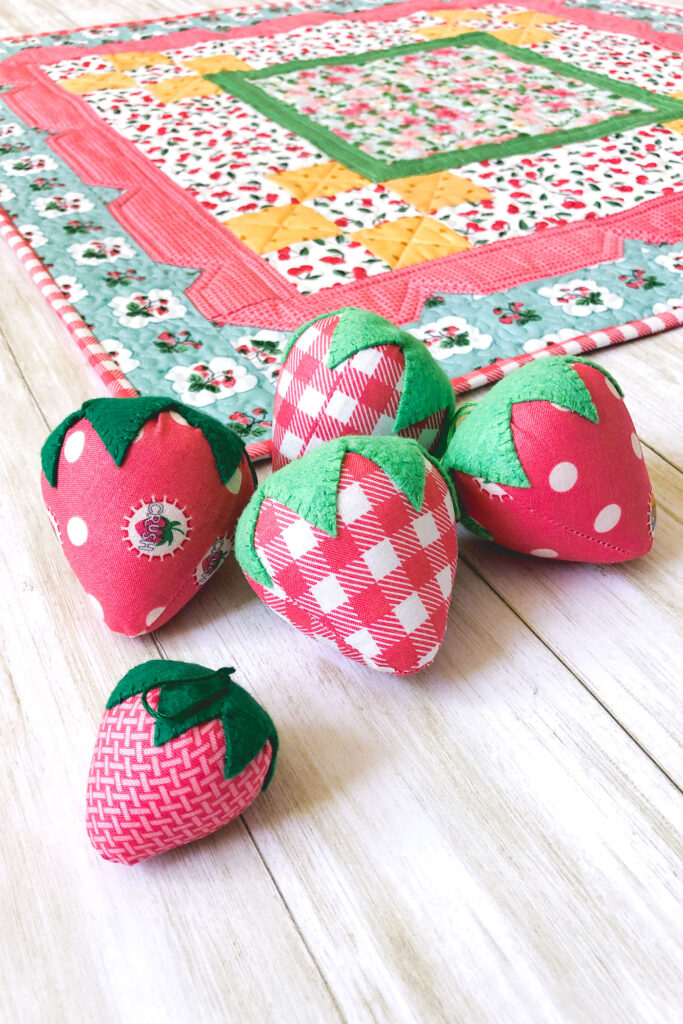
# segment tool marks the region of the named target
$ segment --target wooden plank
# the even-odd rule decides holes
[[[461,532],[461,554],[582,681],[645,750],[677,783],[683,783],[682,730],[680,691],[683,645],[679,596],[683,590],[683,564],[680,555],[683,531],[679,514],[683,497],[683,476],[647,448],[643,449],[659,506],[654,548],[644,559],[608,566],[548,562],[510,552]]]
[[[243,824],[238,821],[203,843],[132,869],[102,862],[89,847],[84,824],[84,794],[90,757],[104,703],[119,677],[133,665],[158,654],[153,640],[116,637],[95,621],[53,535],[38,492],[38,452],[47,430],[4,345],[0,346],[0,377],[6,401],[0,442],[0,519],[4,527],[0,554],[0,639],[3,713],[0,722],[0,743],[8,770],[0,795],[0,814],[6,839],[2,846],[3,927],[0,936],[3,1007],[7,1021],[149,1021],[235,1020],[259,1023],[277,1018],[316,1022],[340,1019],[333,999]],[[189,637],[185,655],[201,655]]]
[[[676,1017],[681,960],[675,821],[678,808],[674,787],[562,664],[467,566],[461,566],[446,642],[436,664],[416,679],[387,678],[330,655],[271,614],[250,592],[231,564],[158,636],[165,652],[172,658],[186,656],[189,642],[211,666],[229,660],[277,718],[282,740],[280,768],[271,793],[244,818],[348,1019],[355,1021],[532,1021],[595,1022],[607,1020],[666,1021]]]

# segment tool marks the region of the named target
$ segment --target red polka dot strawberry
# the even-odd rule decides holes
[[[641,447],[619,386],[605,370],[592,363],[569,355],[533,361],[498,383],[479,403],[462,407],[443,464],[453,472],[465,524],[506,547],[539,557],[594,562],[617,562],[642,556],[651,549],[654,526],[654,498]]]
[[[42,450],[42,487],[45,504],[67,557],[97,613],[113,631],[135,636],[161,626],[192,598],[217,569],[231,549],[237,519],[254,490],[254,477],[241,440],[218,421],[175,400],[148,398],[91,400],[63,421],[49,437]]]
[[[350,658],[389,673],[414,674],[434,660],[443,639],[457,561],[456,497],[438,464],[416,441],[394,437],[346,437],[331,441],[276,472],[261,485],[239,521],[235,552],[250,585],[262,600],[301,631],[329,643]]]
[[[206,836],[240,815],[269,784],[275,767],[278,744],[277,733],[269,716],[253,697],[232,680],[232,667],[212,671],[199,665],[170,661],[151,661],[134,668],[123,677],[109,698],[95,745],[87,787],[87,831],[93,847],[106,860],[130,864]]]
[[[273,413],[273,468],[277,469],[329,440],[346,435],[398,435],[417,439],[423,447],[439,455],[443,449],[454,408],[454,392],[449,380],[421,342],[376,314],[349,306],[337,312],[320,316],[302,327],[290,341],[278,380]]]

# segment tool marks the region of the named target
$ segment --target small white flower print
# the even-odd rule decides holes
[[[67,192],[64,196],[55,195],[44,197],[38,197],[31,202],[32,207],[38,212],[41,217],[52,219],[72,213],[91,211],[94,204],[81,193]]]
[[[219,400],[251,390],[257,386],[258,382],[256,376],[248,373],[247,369],[239,364],[233,359],[225,357],[215,357],[207,363],[198,363],[188,366],[178,365],[169,370],[165,379],[171,381],[173,390],[180,395],[184,403],[197,407],[208,406]]]
[[[45,171],[54,170],[58,164],[49,156],[40,154],[24,157],[13,157],[2,161],[1,165],[4,171],[7,176],[24,176]]]
[[[61,275],[54,280],[59,287],[67,300],[73,304],[86,297],[89,293],[74,276],[66,275]]]
[[[132,351],[124,346],[122,341],[115,339],[107,339],[100,342],[102,348],[113,357],[114,361],[123,374],[127,374],[136,369],[140,364],[139,360],[132,357]]]
[[[0,202],[7,202],[15,198],[15,193],[7,186],[0,182]]]
[[[663,254],[656,257],[654,262],[662,266],[667,270],[674,273],[677,272],[683,274],[683,250]]]
[[[95,265],[114,262],[119,259],[130,259],[136,255],[135,250],[126,242],[125,238],[116,236],[109,236],[85,242],[75,243],[68,247],[68,252],[78,265]]]
[[[117,296],[109,304],[122,326],[133,328],[141,328],[150,323],[185,317],[186,307],[182,305],[170,290],[153,289],[147,293],[134,293],[127,296]]]
[[[46,244],[47,238],[37,225],[29,224],[18,225],[17,229],[26,241],[33,249],[37,249]]]
[[[465,354],[475,349],[487,349],[492,343],[492,336],[483,333],[462,318],[453,316],[445,316],[435,322],[424,325],[412,333],[424,342],[433,357],[440,362],[452,356]]]
[[[549,287],[543,287],[538,290],[538,294],[548,299],[551,305],[560,308],[568,315],[576,317],[583,317],[609,309],[620,309],[624,301],[622,297],[609,291],[606,287],[600,286],[594,280],[584,279],[575,279],[568,282],[561,282]]]
[[[254,335],[244,335],[232,341],[232,345],[236,352],[262,372],[270,383],[275,383],[280,372],[283,354],[287,339],[287,335],[282,332],[267,330],[262,330]]]
[[[653,314],[657,315],[668,312],[675,311],[683,311],[683,296],[676,298],[672,298],[664,302],[655,303],[652,310]]]
[[[7,122],[0,125],[0,139],[2,139],[19,136],[24,133],[24,128],[16,122]]]

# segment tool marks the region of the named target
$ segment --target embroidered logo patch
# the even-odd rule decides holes
[[[227,538],[223,537],[216,540],[196,567],[195,574],[195,578],[198,586],[202,587],[221,565],[232,549],[232,541]]]
[[[190,533],[190,519],[185,510],[170,502],[165,498],[158,501],[154,496],[149,500],[142,501],[127,519],[122,529],[131,550],[135,550],[139,556],[158,557],[162,558],[175,553],[184,543]]]

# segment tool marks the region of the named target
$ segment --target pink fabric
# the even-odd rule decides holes
[[[531,485],[528,489],[488,483],[458,472],[454,477],[464,510],[494,535],[494,540],[505,547],[541,557],[593,562],[617,562],[645,555],[652,546],[655,509],[650,481],[634,426],[624,402],[609,379],[599,369],[575,363],[576,370],[589,389],[599,417],[598,424],[543,400],[513,404],[511,425],[516,449]]]
[[[401,436],[415,438],[429,451],[441,436],[447,410],[398,431],[394,429],[401,396],[405,362],[404,354],[397,345],[378,346],[362,350],[332,370],[328,368],[330,348],[339,317],[335,315],[313,323],[301,335],[290,351],[279,376],[274,405],[272,459],[275,470],[324,442],[341,436],[397,433]]]
[[[425,496],[419,512],[376,464],[352,452],[344,458],[338,497],[338,532],[335,538],[308,524],[288,508],[268,498],[263,503],[255,531],[255,547],[266,563],[275,587],[267,589],[249,578],[249,583],[262,600],[301,631],[330,643],[346,656],[381,671],[402,675],[416,673],[433,661],[443,640],[457,561],[457,541],[452,500],[443,476],[427,461]]]
[[[244,458],[228,488],[221,482],[210,446],[199,429],[190,426],[175,413],[164,413],[145,424],[140,438],[132,444],[121,467],[117,467],[90,423],[83,419],[68,430],[59,460],[57,485],[53,489],[43,475],[42,487],[45,504],[68,560],[98,614],[112,630],[132,636],[161,627],[200,590],[230,551],[237,520],[254,489],[250,470]]]
[[[221,722],[215,719],[191,728],[179,737],[159,746],[154,745],[155,719],[143,708],[140,696],[134,696],[105,712],[96,743],[89,774],[86,799],[87,832],[94,849],[106,860],[132,865],[142,860],[203,837],[217,830],[242,813],[260,793],[271,759],[271,748],[269,742],[243,771],[233,779],[224,778],[225,738]],[[158,702],[159,690],[151,690],[147,699],[153,709]]]
[[[683,239],[683,193],[663,195],[626,211],[497,242],[305,296],[215,220],[130,143],[104,124],[79,97],[68,93],[45,75],[40,66],[90,51],[85,47],[30,47],[0,64],[0,83],[10,86],[3,99],[26,122],[53,133],[47,143],[75,170],[84,183],[122,190],[108,209],[124,228],[154,259],[170,265],[199,268],[202,272],[187,290],[188,299],[211,321],[283,330],[296,329],[302,322],[345,305],[357,305],[402,324],[418,318],[426,298],[435,292],[492,293],[529,281],[577,270],[610,259],[620,258],[625,237],[651,242],[677,242]],[[625,33],[676,51],[683,50],[683,36],[657,32],[635,21],[594,11],[567,8],[553,0],[546,0],[536,8],[590,27]],[[226,33],[187,30],[154,39],[156,48],[180,47],[204,39],[261,35],[341,17],[315,13],[239,27]],[[362,20],[385,20],[416,11],[435,9],[425,0],[411,0],[407,3],[353,15]],[[148,40],[107,44],[97,49],[102,53],[149,48]],[[482,7],[485,0],[456,0],[447,7]],[[239,263],[239,275],[230,269]]]

